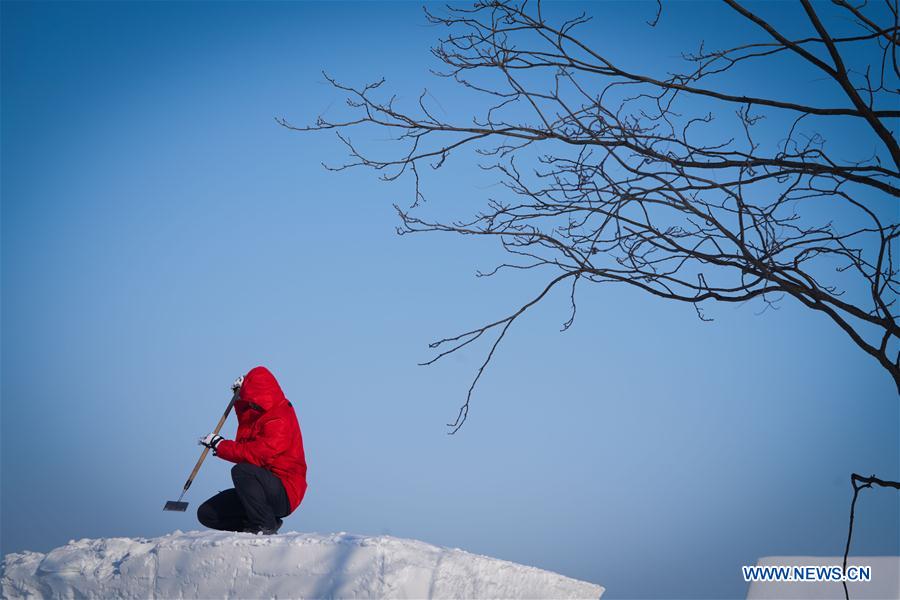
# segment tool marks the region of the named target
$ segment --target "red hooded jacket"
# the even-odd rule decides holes
[[[292,512],[300,505],[307,488],[306,476],[307,470],[301,432],[296,414],[291,403],[286,398],[273,374],[266,367],[259,366],[250,370],[244,378],[240,391],[240,398],[233,404],[239,421],[235,440],[222,440],[217,446],[215,454],[222,459],[236,463],[246,462],[268,469],[281,480],[286,490]]]

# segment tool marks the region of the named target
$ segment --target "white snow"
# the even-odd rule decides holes
[[[854,600],[900,600],[900,556],[849,556],[847,566],[871,566],[871,582],[847,582],[849,597]],[[805,582],[753,582],[749,585],[747,600],[798,600],[802,599],[821,600],[843,600],[845,596],[841,582]],[[761,558],[756,563],[760,566],[825,566],[842,565],[844,557],[802,556],[770,556]]]
[[[30,551],[8,554],[3,560],[2,598],[463,598],[600,598],[604,591],[602,586],[565,577],[548,571],[413,540],[384,536],[370,537],[347,534],[286,533],[272,536],[256,536],[248,533],[179,531],[157,538],[107,538],[74,540],[45,554]]]

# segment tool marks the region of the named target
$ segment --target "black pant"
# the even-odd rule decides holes
[[[255,529],[276,529],[276,518],[288,516],[290,508],[286,491],[280,479],[268,470],[249,463],[238,463],[230,470],[235,487],[221,492],[205,501],[197,510],[198,520],[205,526],[213,529],[232,531],[243,531],[248,528]]]

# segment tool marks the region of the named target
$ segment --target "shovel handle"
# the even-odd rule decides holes
[[[224,413],[220,419],[213,433],[217,435],[223,426],[233,407],[236,400],[239,399],[239,389],[236,389]],[[205,447],[201,455],[191,473],[184,486],[183,490],[187,491],[191,484],[199,469],[206,457],[210,449],[209,447]]]

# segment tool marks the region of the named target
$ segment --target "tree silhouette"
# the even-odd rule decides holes
[[[409,173],[416,186],[410,207],[398,209],[401,233],[440,231],[496,238],[511,258],[484,276],[506,269],[547,269],[547,285],[505,317],[430,344],[437,354],[427,365],[487,335],[495,336],[450,430],[454,434],[466,420],[473,390],[509,327],[552,289],[565,284],[573,307],[564,329],[573,323],[578,285],[619,282],[667,299],[691,304],[704,321],[703,302],[744,302],[756,298],[768,309],[787,297],[825,316],[888,372],[900,390],[900,338],[896,302],[900,146],[897,141],[898,93],[898,0],[872,6],[837,0],[826,6],[800,0],[809,34],[793,37],[735,0],[723,1],[740,18],[749,21],[758,38],[711,51],[704,46],[683,55],[682,73],[637,72],[615,63],[601,44],[590,44],[578,37],[578,27],[591,20],[585,13],[557,25],[544,18],[541,3],[478,1],[470,8],[448,7],[441,17],[424,8],[427,21],[450,30],[431,51],[443,64],[435,76],[450,78],[484,100],[484,113],[460,124],[436,117],[423,91],[411,113],[396,107],[396,97],[377,100],[384,79],[357,88],[325,75],[329,82],[344,93],[354,118],[335,122],[320,116],[312,126],[295,126],[279,117],[279,124],[296,131],[334,130],[349,151],[350,162],[329,168],[371,167],[389,182]],[[438,170],[451,153],[459,153],[472,147],[481,168],[495,171],[508,192],[503,198],[486,198],[480,212],[460,220],[430,221],[419,214],[425,197],[419,175],[424,164]],[[815,91],[754,86],[750,74],[761,67],[798,81],[825,79],[840,96],[832,105]],[[365,125],[392,133],[396,155],[378,158],[351,143],[344,131]],[[822,134],[849,122],[860,143]],[[661,4],[647,25],[655,27],[663,15]]]

